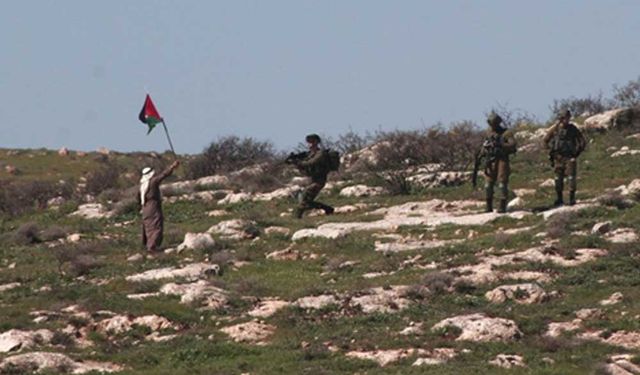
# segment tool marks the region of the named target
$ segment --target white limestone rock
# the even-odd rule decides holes
[[[184,240],[177,248],[178,252],[189,249],[192,250],[198,250],[210,248],[214,246],[215,242],[209,233],[193,233],[189,232],[185,234]]]
[[[109,218],[114,216],[114,212],[107,210],[102,204],[98,203],[88,203],[86,204],[80,205],[76,211],[70,214],[70,216],[77,216],[82,217],[88,219],[96,219]]]
[[[469,341],[480,342],[503,341],[509,341],[517,339],[524,336],[514,321],[501,318],[490,318],[483,314],[471,314],[448,318],[438,323],[432,327],[432,331],[440,330],[452,326],[459,328],[462,332],[456,339],[456,341]]]
[[[523,357],[518,355],[504,354],[499,354],[492,360],[488,362],[491,364],[500,367],[508,369],[515,367],[526,367]]]
[[[138,274],[132,275],[126,277],[126,281],[137,282],[148,281],[152,280],[171,279],[181,278],[189,280],[195,280],[208,277],[212,275],[219,275],[220,271],[220,267],[216,264],[198,263],[193,263],[180,268],[170,267],[149,270]]]
[[[257,318],[267,318],[273,315],[282,309],[292,304],[289,302],[277,299],[262,299],[254,308],[254,309],[248,312],[248,315]]]
[[[260,234],[256,231],[257,225],[255,222],[241,219],[232,219],[230,220],[223,221],[211,227],[207,231],[207,233],[215,234],[220,236],[225,239],[236,240],[256,238]]]
[[[381,195],[385,192],[384,188],[380,187],[371,187],[364,185],[353,185],[355,186],[344,187],[340,192],[340,196],[351,197],[365,197]]]
[[[18,351],[24,349],[30,349],[40,344],[45,345],[51,342],[54,333],[45,329],[34,331],[26,331],[14,329],[1,333],[0,335],[0,353],[5,353],[13,351]]]
[[[604,306],[608,306],[620,303],[624,300],[624,295],[620,292],[615,292],[608,298],[604,300],[600,301],[600,305]]]
[[[509,299],[521,304],[527,304],[542,303],[548,299],[548,295],[543,288],[537,284],[531,283],[525,283],[527,284],[506,285],[500,286],[486,293],[485,297],[493,303],[504,303]]]
[[[216,287],[204,280],[200,280],[196,282],[184,284],[169,283],[161,287],[160,294],[180,296],[180,302],[184,304],[190,304],[199,303],[204,309],[217,309],[225,306],[228,302],[228,293],[224,290]]]
[[[72,374],[83,374],[94,371],[99,372],[106,372],[108,373],[121,371],[124,369],[122,366],[110,363],[102,363],[91,361],[76,362],[64,354],[47,352],[32,352],[8,357],[0,362],[0,370],[11,369],[11,371],[18,371],[22,370],[24,374],[36,372],[49,371],[58,371],[63,369]]]
[[[220,330],[228,335],[236,342],[252,344],[261,346],[267,344],[267,339],[275,333],[276,327],[271,325],[255,321],[244,323],[231,326],[225,327]]]

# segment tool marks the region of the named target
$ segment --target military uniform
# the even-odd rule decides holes
[[[314,150],[309,151],[305,158],[295,163],[298,168],[302,173],[311,178],[311,183],[307,186],[299,197],[299,203],[294,212],[294,216],[298,218],[302,217],[304,211],[311,209],[323,209],[327,215],[334,213],[334,208],[325,204],[314,201],[326,183],[329,170],[326,152],[318,147]],[[307,136],[307,141],[311,139],[320,141],[317,135]]]
[[[568,111],[560,116],[560,121],[552,126],[547,132],[544,138],[544,142],[550,151],[550,160],[555,173],[555,187],[557,198],[553,205],[558,206],[563,204],[564,179],[566,176],[569,187],[569,204],[574,206],[577,187],[577,158],[584,150],[586,146],[586,139],[579,129],[572,123],[567,120],[571,117]],[[567,122],[562,121],[566,116]]]
[[[491,129],[490,134],[485,138],[482,148],[478,151],[477,158],[480,157],[485,160],[485,166],[484,170],[485,180],[486,206],[486,211],[489,212],[493,211],[493,202],[494,188],[497,182],[499,191],[499,207],[498,212],[504,213],[506,210],[508,195],[508,183],[510,172],[509,156],[517,151],[517,145],[511,133],[501,126],[502,118],[493,112],[489,117],[487,121]]]

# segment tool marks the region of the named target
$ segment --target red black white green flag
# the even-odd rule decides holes
[[[139,116],[139,120],[148,126],[148,130],[147,135],[151,132],[157,123],[163,122],[163,120],[150,97],[147,93],[144,104],[140,112]]]

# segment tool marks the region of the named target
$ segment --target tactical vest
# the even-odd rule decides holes
[[[487,162],[492,162],[499,158],[499,157],[503,156],[502,147],[503,142],[501,134],[493,134],[487,137],[486,137],[483,143],[482,148],[482,154],[485,158]]]
[[[576,128],[569,126],[565,127],[559,127],[554,136],[552,140],[551,149],[551,153],[565,157],[577,157],[577,139]]]

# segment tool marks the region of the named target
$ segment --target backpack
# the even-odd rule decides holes
[[[340,153],[337,151],[329,149],[327,149],[326,151],[325,149],[326,157],[326,163],[328,171],[338,171],[340,166]]]

